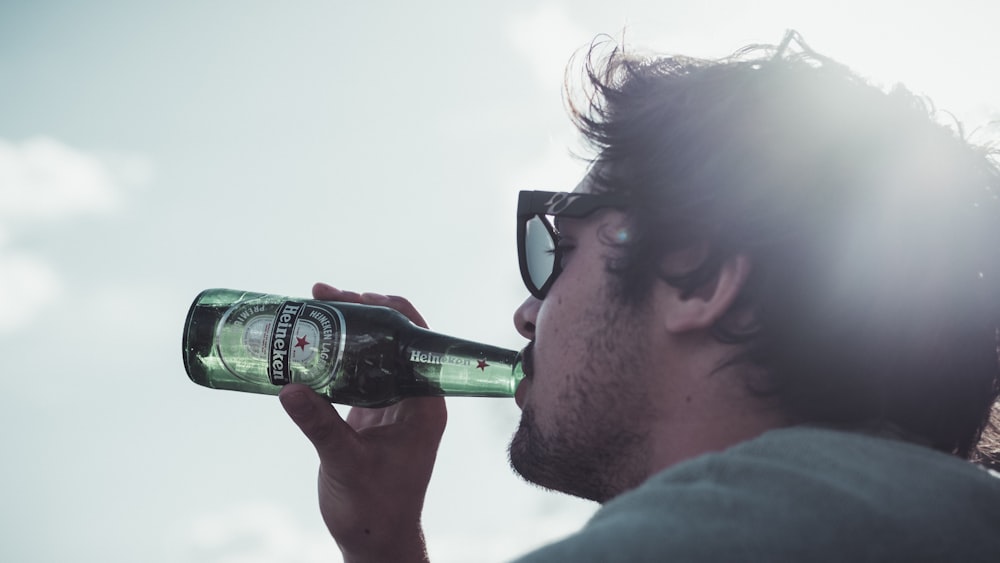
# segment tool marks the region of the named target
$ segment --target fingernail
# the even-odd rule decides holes
[[[284,408],[288,414],[297,418],[309,414],[314,408],[312,402],[305,391],[295,391],[290,393],[281,395],[280,400]]]

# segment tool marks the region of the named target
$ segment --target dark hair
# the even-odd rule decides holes
[[[939,124],[932,104],[899,86],[886,93],[834,61],[813,52],[792,32],[780,47],[753,46],[723,60],[703,60],[680,56],[641,58],[614,46],[608,56],[595,55],[606,44],[594,43],[586,59],[585,103],[569,102],[573,120],[598,151],[592,170],[599,190],[625,194],[632,200],[630,236],[623,257],[608,266],[619,275],[622,299],[638,303],[658,277],[689,293],[712,279],[727,257],[749,255],[753,269],[734,308],[753,311],[754,326],[737,326],[724,319],[713,330],[718,341],[743,345],[739,359],[765,369],[765,383],[752,385],[755,392],[773,395],[794,420],[856,428],[888,424],[939,449],[966,457],[973,455],[999,391],[998,326],[1000,311],[1000,175],[992,153],[967,141],[960,129]],[[658,269],[663,254],[697,244],[706,244],[709,253],[701,265],[680,276],[666,276]]]

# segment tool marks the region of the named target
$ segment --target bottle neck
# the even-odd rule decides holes
[[[519,352],[439,334],[420,328],[402,343],[401,350],[404,359],[409,362],[417,379],[428,383],[440,390],[441,394],[449,396],[488,396],[509,397],[513,395],[523,375]]]

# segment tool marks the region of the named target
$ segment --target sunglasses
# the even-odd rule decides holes
[[[562,256],[559,244],[558,217],[583,218],[602,208],[625,209],[627,200],[621,195],[534,191],[520,191],[517,210],[517,237],[519,264],[522,278],[529,292],[538,299],[543,299],[561,271]]]

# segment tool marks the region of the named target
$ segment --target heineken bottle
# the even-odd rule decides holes
[[[209,289],[197,296],[186,318],[183,340],[183,359],[187,373],[195,383],[212,388],[277,395],[282,385],[292,382],[306,384],[333,402],[366,407],[384,406],[410,396],[459,396],[512,397],[523,375],[517,352],[442,335],[414,325],[399,312],[385,307],[302,299],[225,289]]]

